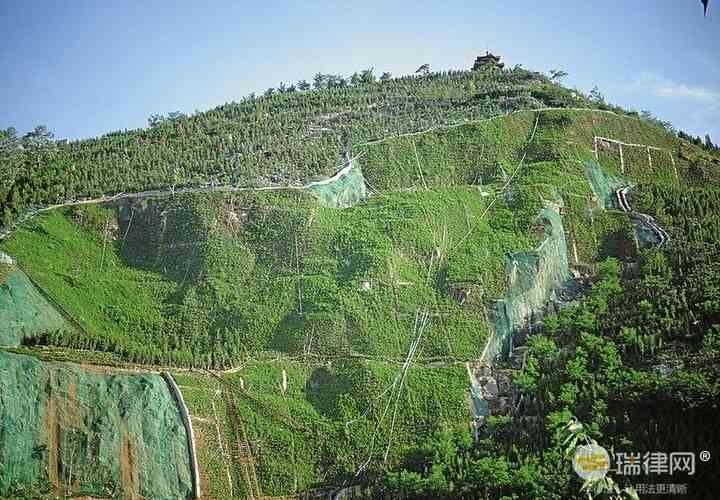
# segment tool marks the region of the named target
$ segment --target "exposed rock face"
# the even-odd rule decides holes
[[[11,266],[15,265],[15,260],[10,256],[1,251],[0,252],[0,264],[2,265],[6,265]]]
[[[484,377],[479,380],[484,397],[485,400],[497,399],[499,391],[497,381],[491,376],[487,377]]]

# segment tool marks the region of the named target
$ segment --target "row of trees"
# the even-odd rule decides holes
[[[683,131],[679,131],[677,136],[697,146],[703,147],[706,151],[720,151],[720,145],[714,144],[709,134],[706,134],[704,140],[698,136],[694,136]]]
[[[13,126],[0,131],[0,155],[10,155],[22,149],[28,150],[50,147],[54,145],[54,134],[48,130],[46,126],[41,125],[36,127],[21,137],[17,137],[17,131]]]
[[[3,224],[10,224],[31,206],[119,192],[129,192],[175,185],[201,185],[212,181],[247,186],[267,185],[273,183],[299,183],[332,173],[342,158],[342,150],[349,145],[380,137],[481,118],[513,110],[551,105],[577,105],[577,100],[553,97],[546,103],[547,93],[540,89],[559,88],[543,75],[517,68],[512,70],[487,72],[455,71],[390,78],[388,74],[377,81],[371,69],[359,72],[343,84],[333,75],[317,75],[313,84],[316,90],[296,91],[306,84],[281,87],[265,97],[249,96],[239,102],[226,104],[209,111],[186,116],[178,112],[166,116],[152,115],[149,129],[114,132],[100,138],[57,144],[41,129],[24,139],[28,147],[12,147],[14,134],[5,133],[0,159],[4,173],[0,187],[0,212]]]
[[[378,81],[373,68],[369,68],[352,74],[348,78],[338,74],[330,74],[316,73],[311,84],[305,80],[300,80],[295,83],[288,83],[282,82],[276,87],[270,87],[263,93],[263,97],[267,97],[277,94],[308,91],[312,90],[335,89],[340,89],[350,87],[358,87],[364,85],[371,85]],[[379,81],[384,82],[389,80],[393,77],[390,72],[385,72],[379,77]],[[256,94],[249,94],[252,99],[256,98]]]

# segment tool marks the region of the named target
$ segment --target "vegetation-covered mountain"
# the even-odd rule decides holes
[[[518,68],[511,71],[453,71],[378,80],[370,73],[347,81],[333,75],[317,75],[313,91],[302,83],[271,89],[263,96],[254,96],[191,116],[175,113],[168,117],[152,116],[149,129],[109,133],[97,139],[57,143],[43,127],[20,140],[9,129],[1,139],[2,171],[0,189],[0,210],[7,225],[30,206],[49,204],[79,198],[138,191],[165,186],[202,185],[211,181],[243,186],[288,185],[331,174],[342,161],[342,149],[371,139],[487,117],[519,109],[564,106],[596,107],[602,103],[590,103],[585,97],[554,84],[541,74]]]
[[[188,406],[195,431],[202,492],[208,498],[257,498],[361,486],[354,494],[377,498],[576,498],[582,485],[564,454],[568,445],[560,431],[573,416],[583,423],[583,435],[619,452],[718,450],[718,434],[707,422],[717,414],[720,325],[719,251],[720,233],[720,161],[716,151],[676,135],[668,124],[607,105],[597,93],[588,98],[532,71],[490,67],[377,81],[367,72],[347,82],[322,74],[311,91],[303,83],[191,116],[153,117],[153,127],[70,143],[53,143],[41,129],[32,140],[3,136],[0,200],[7,236],[0,249],[15,259],[0,265],[0,318],[8,318],[0,344],[52,366],[70,362],[174,373]],[[0,495],[58,491],[59,484],[45,484],[41,466],[32,482],[22,476],[1,484]],[[718,491],[711,464],[697,462],[697,475],[683,480],[699,499]],[[90,492],[68,470],[64,490],[92,494],[111,489],[113,471]],[[38,434],[36,459],[52,471],[47,439]],[[162,191],[81,204],[72,200],[152,190]],[[12,451],[13,437],[0,433],[0,460]],[[624,487],[640,479],[612,475]],[[84,427],[70,423],[68,432],[84,435]],[[38,207],[74,203],[35,214]],[[10,417],[0,398],[0,420]]]

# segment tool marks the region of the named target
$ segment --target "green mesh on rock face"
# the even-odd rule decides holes
[[[471,375],[470,395],[472,406],[472,411],[475,418],[482,417],[486,417],[490,415],[489,403],[484,399],[478,382],[475,376]]]
[[[57,495],[84,495],[99,497],[133,496],[139,498],[189,498],[192,484],[186,435],[177,406],[164,380],[159,375],[133,375],[93,373],[70,365],[42,362],[34,358],[0,351],[0,497],[11,496],[27,497],[41,493]]]
[[[592,160],[587,160],[583,162],[585,174],[595,195],[598,199],[599,205],[603,208],[620,208],[617,204],[615,194],[616,190],[631,184],[624,178],[607,174],[597,162]]]
[[[503,298],[497,301],[494,308],[494,335],[491,340],[486,353],[486,360],[508,355],[512,346],[513,333],[528,326],[534,315],[540,315],[547,304],[557,298],[556,293],[567,281],[570,277],[565,236],[561,217],[556,208],[549,205],[542,210],[540,218],[544,228],[545,236],[539,247],[533,251],[509,255],[506,260],[506,268],[508,276],[508,288]]]
[[[635,235],[641,248],[650,248],[655,247],[661,244],[661,240],[658,234],[652,230],[649,224],[643,219],[639,217],[631,216],[630,219],[635,228]]]
[[[629,181],[621,177],[607,174],[597,162],[590,160],[584,162],[584,167],[585,173],[594,193],[597,197],[602,208],[609,209],[621,209],[617,201],[615,193],[618,189],[633,185]],[[646,220],[631,213],[630,218],[635,228],[635,236],[640,246],[644,248],[654,247],[660,244],[661,240],[657,234],[651,227]]]
[[[308,190],[326,206],[333,208],[346,208],[354,205],[366,199],[367,193],[365,182],[361,168],[358,164],[352,162],[348,170],[327,182],[319,182],[308,185]]]
[[[557,206],[549,204],[541,211],[539,218],[544,228],[544,238],[539,247],[533,251],[510,254],[506,259],[506,270],[508,278],[508,288],[502,299],[495,302],[493,313],[494,334],[488,342],[483,360],[490,363],[498,358],[508,356],[512,347],[514,334],[527,328],[534,318],[539,318],[548,303],[559,300],[557,293],[570,279],[565,235],[561,218]],[[483,417],[489,415],[488,403],[483,399],[477,382],[471,374],[471,387],[470,391],[475,417]]]
[[[23,272],[14,267],[0,264],[0,346],[18,346],[25,339],[36,335],[69,328],[61,314],[41,295]]]

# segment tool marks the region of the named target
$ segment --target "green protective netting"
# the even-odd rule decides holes
[[[621,209],[615,195],[616,190],[626,187],[633,187],[632,183],[623,177],[608,175],[596,161],[590,160],[584,162],[584,171],[594,193],[598,199],[602,208],[607,209]],[[644,248],[653,247],[658,245],[662,242],[657,234],[644,218],[631,215],[630,218],[635,228],[635,235],[640,246]]]
[[[60,313],[45,298],[34,286],[26,275],[17,268],[0,264],[0,346],[19,346],[24,339],[52,331],[70,328]]]
[[[506,357],[511,350],[513,333],[527,327],[533,318],[541,315],[547,304],[558,299],[556,294],[571,277],[568,264],[567,248],[561,216],[555,207],[547,206],[542,210],[540,217],[545,229],[543,240],[537,250],[509,255],[506,261],[506,271],[508,275],[508,288],[503,298],[495,303],[493,316],[494,332],[486,353],[486,359],[494,359],[501,356]]]
[[[615,208],[619,210],[614,193],[618,189],[631,185],[629,181],[622,177],[607,174],[597,162],[593,160],[585,160],[583,164],[585,174],[591,186],[593,192],[598,199],[599,205],[604,209]]]
[[[475,418],[482,417],[486,417],[490,415],[489,403],[483,398],[482,392],[477,381],[474,376],[471,379],[470,391],[473,414]]]
[[[313,183],[308,186],[308,190],[325,205],[332,208],[346,208],[354,205],[366,199],[367,195],[367,191],[364,177],[360,166],[354,162],[351,162],[349,168],[339,176],[328,181]]]
[[[661,243],[661,239],[659,236],[646,221],[641,218],[631,216],[631,221],[635,228],[635,235],[641,248],[649,248],[659,246]]]
[[[513,334],[527,328],[534,319],[541,316],[548,303],[559,300],[557,294],[571,277],[568,264],[567,247],[561,216],[556,206],[548,204],[541,212],[540,219],[544,227],[544,238],[539,247],[533,251],[508,255],[506,259],[506,270],[508,277],[508,287],[502,299],[495,302],[493,313],[494,333],[488,342],[484,356],[484,361],[491,362],[498,358],[508,356],[512,348]],[[483,400],[477,383],[474,379],[471,388],[471,396],[476,417],[489,415],[488,403]]]
[[[55,495],[85,495],[104,498],[121,496],[165,499],[190,498],[192,483],[186,434],[177,405],[165,382],[160,376],[152,374],[112,374],[91,372],[72,365],[42,362],[32,357],[0,351],[0,497],[14,496],[26,497],[45,492]]]

